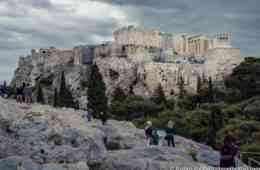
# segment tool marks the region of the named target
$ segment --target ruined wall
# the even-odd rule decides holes
[[[147,88],[148,88],[150,92],[152,92],[161,84],[163,88],[165,93],[167,96],[171,96],[175,95],[179,93],[179,90],[178,85],[180,77],[183,77],[185,88],[188,92],[193,93],[197,92],[196,91],[197,85],[197,77],[202,75],[204,67],[201,65],[190,64],[182,65],[184,64],[164,63],[148,63],[144,65],[144,69],[142,73],[143,80],[142,80]]]
[[[240,49],[236,48],[217,48],[215,49],[211,49],[207,51],[206,55],[205,70],[205,74],[208,76],[210,76],[214,79],[212,80],[222,81],[224,78],[232,73],[232,69],[241,63],[243,60],[240,53]]]
[[[126,45],[136,45],[148,47],[154,47],[161,48],[161,34],[159,30],[153,29],[144,28],[140,27],[128,26],[129,27],[124,27],[114,32],[114,37],[115,41],[117,44]]]

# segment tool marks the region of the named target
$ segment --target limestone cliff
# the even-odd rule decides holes
[[[237,65],[242,61],[239,49],[227,48],[222,48],[209,50],[204,58],[200,59],[190,56],[180,56],[175,54],[174,50],[163,50],[159,48],[133,45],[121,45],[113,42],[94,46],[81,46],[66,50],[60,50],[52,47],[48,49],[32,50],[32,54],[27,57],[21,57],[12,82],[12,86],[19,86],[24,82],[34,85],[38,82],[42,84],[45,99],[48,103],[52,103],[55,88],[59,88],[61,72],[65,72],[66,84],[72,92],[75,99],[79,102],[80,108],[86,109],[87,103],[86,85],[89,80],[89,74],[93,63],[97,64],[105,82],[108,96],[112,95],[115,88],[119,87],[127,93],[131,91],[135,94],[148,97],[152,95],[155,89],[161,84],[166,95],[170,97],[178,94],[178,84],[180,77],[183,77],[186,90],[192,93],[196,92],[197,77],[203,75],[210,76],[215,80],[222,81],[225,76],[231,73],[233,67]]]

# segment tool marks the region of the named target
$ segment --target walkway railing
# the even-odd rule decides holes
[[[245,156],[246,156],[247,161],[245,162],[248,166],[253,167],[260,167],[260,161],[259,161],[255,159],[259,157],[260,159],[260,153],[254,152],[240,152],[240,159],[243,160],[244,160]]]

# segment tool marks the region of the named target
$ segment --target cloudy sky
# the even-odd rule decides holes
[[[69,48],[77,45],[86,44],[91,44],[107,40],[111,40],[112,31],[122,26],[129,25],[142,25],[148,27],[158,28],[165,32],[170,32],[174,33],[183,32],[204,32],[208,33],[221,32],[233,32],[233,42],[235,47],[240,47],[243,55],[249,55],[260,56],[260,46],[259,42],[260,36],[260,0],[0,0],[0,80],[10,80],[15,69],[18,56],[29,54],[32,48],[37,48],[54,46],[58,48]]]

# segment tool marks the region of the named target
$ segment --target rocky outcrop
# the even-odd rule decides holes
[[[186,153],[179,149],[175,149],[163,147],[150,147],[146,148],[137,148],[130,150],[113,151],[108,153],[106,158],[102,164],[94,170],[120,170],[118,169],[131,170],[137,169],[144,170],[157,170],[159,169],[170,170],[174,167],[179,167],[177,168],[186,167],[208,167],[204,164],[201,164],[193,160],[192,156]]]
[[[1,159],[0,162],[0,169],[3,170],[89,170],[89,169],[86,163],[82,162],[77,163],[73,164],[55,164],[53,163],[41,165],[34,162],[31,159],[22,157],[7,157],[9,158]]]
[[[32,105],[18,104],[13,101],[0,99],[0,169],[11,170],[17,166],[21,169],[30,170],[51,170],[55,169],[64,170],[87,170],[87,165],[93,170],[105,170],[138,169],[142,170],[165,169],[167,170],[174,167],[196,167],[219,166],[219,153],[207,146],[179,136],[175,136],[176,148],[168,148],[163,140],[164,136],[163,130],[159,133],[161,137],[161,144],[157,147],[147,147],[144,130],[136,128],[131,122],[108,120],[107,125],[102,125],[101,121],[95,120],[88,122],[83,117],[84,112],[71,109],[60,108],[60,109],[53,108],[49,106],[36,104]],[[107,141],[106,146],[103,142],[106,137]]]
[[[198,76],[211,76],[213,80],[222,81],[224,77],[229,75],[234,67],[239,64],[242,60],[239,49],[229,48],[220,48],[208,50],[204,59],[200,62],[195,57],[189,56],[180,56],[174,55],[173,50],[166,51],[158,48],[133,45],[122,45],[113,42],[94,46],[81,46],[68,50],[60,50],[55,48],[45,49],[40,49],[37,53],[34,49],[29,57],[23,57],[19,59],[19,63],[12,82],[12,86],[20,86],[23,82],[35,85],[40,82],[43,90],[46,103],[53,104],[54,89],[57,88],[59,90],[60,85],[61,73],[65,72],[66,84],[73,94],[74,100],[78,102],[81,109],[87,109],[87,86],[89,79],[89,75],[91,71],[91,64],[96,63],[101,73],[106,86],[106,92],[109,99],[114,92],[115,88],[119,87],[127,93],[132,93],[147,97],[151,96],[160,84],[162,86],[166,96],[170,97],[178,94],[178,85],[180,77],[183,78],[185,87],[188,92],[192,93],[196,92]]]
[[[85,128],[85,123],[81,116],[82,113],[71,109],[67,110],[60,110],[45,106],[35,105],[31,106],[21,105],[17,105],[11,102],[0,99],[1,107],[1,122],[5,122],[5,126],[1,128],[0,153],[0,157],[3,158],[13,156],[18,156],[27,157],[38,163],[76,163],[81,161],[88,162],[99,162],[104,158],[105,152],[105,147],[103,143],[103,132],[97,129],[89,127]]]

